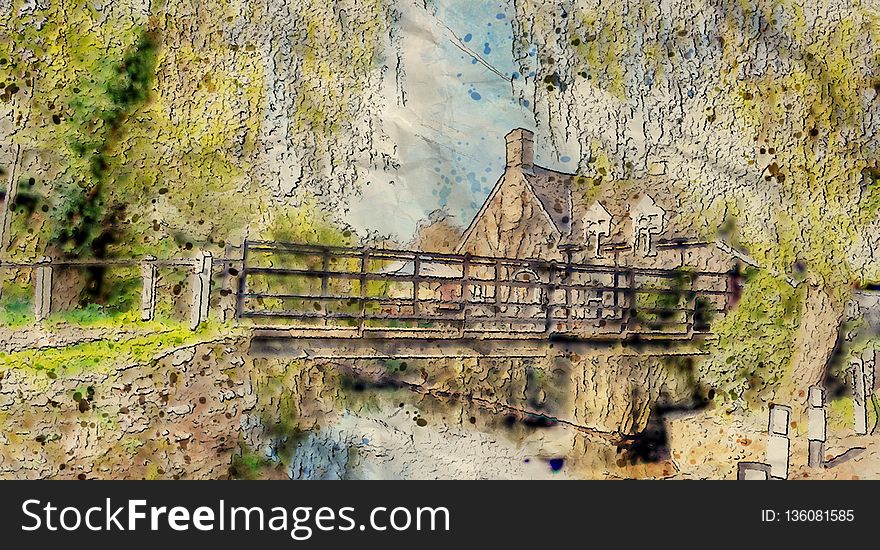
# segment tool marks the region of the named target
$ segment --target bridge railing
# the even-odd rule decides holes
[[[338,247],[246,241],[237,258],[215,258],[208,252],[198,252],[191,258],[159,260],[155,258],[84,260],[44,259],[31,263],[1,263],[0,270],[31,271],[34,317],[39,322],[58,309],[53,298],[53,283],[59,271],[95,268],[134,271],[142,283],[141,318],[148,321],[154,317],[160,287],[169,285],[168,274],[160,281],[160,268],[177,272],[172,281],[175,296],[180,286],[190,290],[188,304],[175,300],[175,306],[187,308],[192,329],[207,318],[210,302],[221,309],[221,320],[234,311],[237,319],[259,324],[322,329],[381,330],[430,330],[449,335],[563,333],[575,335],[620,335],[687,336],[708,332],[712,319],[725,311],[736,289],[730,285],[730,273],[676,269],[664,270],[526,259],[449,254],[401,250]]]
[[[727,310],[732,291],[729,273],[678,269],[656,269],[425,252],[249,241],[245,243],[236,309],[238,317],[266,324],[307,328],[364,330],[375,329],[429,329],[452,335],[502,333],[566,333],[576,335],[647,335],[688,337],[709,331],[712,319]]]

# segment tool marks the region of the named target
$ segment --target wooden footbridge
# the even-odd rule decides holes
[[[552,261],[409,251],[248,241],[244,246],[236,300],[236,318],[255,327],[255,339],[267,350],[284,350],[286,338],[307,339],[330,354],[365,348],[378,355],[423,355],[441,340],[484,356],[492,349],[532,349],[540,355],[547,344],[594,347],[618,342],[663,343],[691,341],[711,334],[711,323],[728,309],[735,291],[730,273],[675,269],[668,270]]]

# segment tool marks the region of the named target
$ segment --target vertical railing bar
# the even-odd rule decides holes
[[[471,291],[469,283],[470,272],[470,253],[465,253],[462,262],[462,278],[460,296],[460,303],[462,313],[460,331],[460,337],[464,336],[466,329],[467,322],[468,306],[470,302],[470,295]]]
[[[501,261],[496,259],[494,267],[494,311],[496,319],[500,316],[500,293],[501,271]]]
[[[247,285],[246,280],[247,274],[249,241],[244,238],[242,249],[242,263],[238,281],[238,292],[236,298],[236,319],[240,320],[243,313],[243,297],[247,290]]]
[[[364,248],[361,256],[360,263],[360,311],[358,325],[358,333],[359,337],[363,336],[366,314],[366,304],[367,292],[366,285],[367,283],[366,272],[368,264],[369,250],[368,248]]]
[[[330,261],[330,255],[331,253],[329,247],[324,247],[322,254],[322,271],[321,292],[321,296],[325,298],[328,294]],[[324,327],[328,327],[329,316],[329,305],[326,300],[322,300],[321,307],[323,315],[322,323]]]
[[[619,290],[620,282],[619,259],[619,251],[615,250],[614,253],[613,280],[614,293],[613,294],[613,301],[614,315],[617,320],[623,317],[620,310]]]
[[[417,317],[420,313],[419,294],[420,285],[419,281],[420,273],[421,256],[417,253],[414,257],[413,262],[413,277],[412,281],[413,289],[412,297],[413,305],[413,317]],[[418,324],[418,320],[414,322]]]
[[[554,323],[553,314],[555,308],[551,296],[555,294],[557,278],[557,265],[555,261],[551,261],[549,268],[549,275],[544,294],[543,301],[542,299],[545,309],[545,323],[544,332],[548,335],[552,332],[552,328]]]
[[[633,314],[636,307],[635,271],[630,267],[626,272],[626,277],[627,281],[626,285],[625,306],[625,310],[626,312],[624,316],[623,329],[625,332],[631,330],[630,324],[633,318]]]
[[[688,302],[685,313],[686,317],[686,329],[688,336],[692,337],[695,329],[696,304],[697,300],[697,294],[695,289],[695,285],[698,274],[691,274],[689,277],[689,281]]]
[[[572,331],[572,298],[571,293],[572,261],[572,252],[569,250],[566,255],[565,287],[565,297],[566,319],[566,331]]]
[[[324,248],[322,256],[322,278],[321,287],[322,297],[327,297],[329,277],[330,249],[328,248]]]

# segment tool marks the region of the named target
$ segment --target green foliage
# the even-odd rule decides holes
[[[697,331],[707,331],[711,326],[711,324],[715,316],[711,301],[708,298],[698,297],[695,300],[693,317],[694,329]]]
[[[279,208],[272,218],[265,233],[269,239],[281,242],[293,242],[334,246],[348,246],[353,244],[354,236],[350,230],[341,228],[331,220],[327,213],[317,208],[314,201],[307,200],[297,208]]]
[[[13,139],[28,149],[41,151],[36,174],[23,174],[23,180],[37,178],[37,186],[23,194],[13,224],[12,251],[30,258],[44,253],[102,257],[155,255],[159,257],[177,256],[198,248],[219,249],[241,242],[245,235],[338,243],[350,241],[330,224],[309,215],[303,224],[295,219],[313,206],[281,204],[264,184],[252,177],[265,103],[264,55],[252,44],[231,44],[224,30],[239,13],[237,6],[218,0],[209,0],[195,11],[188,4],[154,3],[146,17],[123,6],[101,11],[79,0],[65,0],[37,6],[14,0],[10,10],[0,16],[0,96],[7,101],[21,127],[15,129]],[[387,22],[386,4],[379,0],[362,4],[341,21],[334,7],[315,0],[295,6],[303,34],[293,54],[301,58],[301,78],[292,115],[297,136],[291,147],[307,146],[336,168],[340,161],[325,154],[355,118],[359,91],[365,89],[380,58],[380,46]],[[303,170],[323,167],[321,159],[309,159]],[[245,14],[259,24],[259,9]]]
[[[303,366],[297,362],[285,365],[280,371],[264,370],[262,376],[254,380],[254,387],[258,402],[265,404],[259,411],[261,423],[281,464],[286,466],[296,447],[306,434],[300,424],[300,412],[299,407],[301,396],[297,391],[298,383],[297,377]],[[244,456],[249,455],[245,444],[240,444],[245,450]]]
[[[3,284],[3,292],[0,298],[0,326],[11,327],[16,327],[25,325],[33,321],[34,317],[33,311],[32,292],[29,286],[10,283]]]
[[[114,107],[104,113],[103,120],[116,130],[120,123],[132,112],[147,101],[150,95],[150,88],[154,80],[157,61],[158,46],[157,35],[142,30],[137,46],[125,56],[124,60],[117,70],[118,75],[107,84],[107,93]]]
[[[125,320],[129,318],[125,311],[121,311],[121,308],[93,303],[89,303],[83,307],[69,311],[61,312],[51,315],[47,320],[48,326],[53,326],[74,324],[80,326],[88,326],[103,322],[117,319],[121,321]]]
[[[267,195],[253,192],[237,195],[228,184],[242,172],[229,162],[229,153],[239,154],[239,143],[229,143],[234,131],[227,123],[246,123],[253,134],[260,111],[250,108],[244,116],[229,105],[228,97],[241,97],[251,107],[260,101],[253,93],[261,83],[249,61],[255,54],[233,53],[221,39],[205,42],[205,50],[192,55],[192,45],[182,44],[173,18],[163,26],[172,36],[175,57],[169,58],[164,37],[150,30],[157,27],[158,17],[132,18],[124,8],[98,12],[89,4],[63,0],[44,6],[0,15],[0,70],[0,79],[22,126],[15,131],[18,143],[43,151],[38,168],[47,174],[24,175],[40,179],[40,194],[13,220],[14,250],[23,249],[39,256],[47,249],[76,257],[155,254],[163,257],[214,236],[222,243],[231,226],[243,227]],[[221,87],[229,67],[223,58],[233,55],[243,62],[233,82],[245,82],[251,89],[240,86]],[[199,75],[210,70],[216,83],[207,88],[175,78],[180,75]],[[173,187],[183,190],[170,206],[155,200]],[[171,8],[154,4],[156,10]],[[156,79],[161,70],[165,80]],[[218,236],[217,226],[225,226]]]
[[[795,336],[800,319],[804,288],[791,286],[787,281],[764,270],[749,270],[747,274],[740,303],[727,316],[712,326],[719,340],[707,342],[706,346],[709,356],[700,366],[701,381],[714,388],[716,396],[723,400],[736,400],[743,398],[748,402],[756,401],[774,388],[788,368],[793,352]]]
[[[880,210],[880,168],[876,167],[869,167],[864,170],[861,189],[861,199],[859,203],[860,208],[859,215],[859,222],[863,224],[870,223],[877,215]]]
[[[66,189],[61,196],[60,202],[53,216],[54,230],[49,241],[50,246],[74,257],[94,256],[100,258],[106,257],[107,245],[120,240],[122,229],[119,222],[124,212],[124,206],[120,204],[113,204],[109,212],[105,204],[100,182],[89,189],[84,189],[74,186]]]
[[[684,311],[695,294],[689,290],[691,283],[691,273],[686,269],[677,269],[664,285],[658,285],[650,292],[641,292],[636,295],[636,303],[633,313],[636,320],[656,329],[661,329],[663,322],[684,321]]]
[[[240,455],[233,456],[230,473],[234,479],[251,480],[261,479],[264,469],[272,466],[272,462],[263,456],[252,452],[245,452]]]
[[[34,214],[40,204],[45,202],[46,198],[42,192],[37,187],[35,178],[21,178],[18,183],[14,211],[28,218]]]
[[[101,339],[52,348],[32,348],[10,353],[0,352],[0,370],[17,369],[44,376],[46,381],[61,377],[74,377],[86,372],[106,373],[119,366],[149,363],[162,351],[179,346],[203,341],[217,335],[217,327],[207,322],[196,331],[190,331],[187,326],[166,321],[144,323],[136,320],[136,314],[130,314],[126,317],[107,317],[92,320],[92,327],[103,328],[117,326],[122,322],[129,332],[118,334],[109,333]],[[150,334],[133,334],[131,330],[139,328]],[[60,322],[57,317],[53,322]]]
[[[794,345],[826,351],[826,343],[795,339],[798,323],[833,323],[857,283],[880,276],[869,250],[880,212],[876,108],[877,104],[880,18],[873,9],[856,3],[834,17],[826,16],[833,3],[819,2],[804,6],[794,0],[740,0],[712,4],[680,2],[660,16],[656,3],[640,0],[611,0],[600,4],[575,2],[564,19],[559,17],[557,4],[543,0],[517,1],[515,30],[522,53],[537,45],[537,80],[552,85],[537,95],[551,111],[560,110],[562,118],[583,118],[581,105],[597,96],[622,100],[610,109],[626,118],[632,102],[657,100],[656,89],[670,89],[689,94],[696,102],[680,101],[681,113],[664,120],[672,130],[682,124],[681,139],[717,132],[736,154],[724,159],[749,176],[714,180],[713,173],[730,170],[698,154],[684,164],[701,167],[693,177],[682,170],[667,174],[683,188],[697,191],[682,200],[683,219],[695,230],[708,235],[718,226],[722,237],[748,253],[765,272],[751,277],[739,308],[712,326],[720,337],[701,373],[723,399],[761,399],[791,366]],[[829,298],[818,315],[799,315],[807,284]],[[659,308],[659,318],[677,302],[675,294],[641,300],[638,306]],[[584,150],[598,150],[590,141],[596,129],[590,121],[576,123]],[[814,365],[796,364],[797,370],[821,370],[823,358],[797,354]],[[796,290],[785,279],[802,285]]]
[[[572,189],[573,197],[581,203],[589,205],[603,192],[603,182],[601,178],[593,178],[579,175],[574,178],[572,185]],[[587,164],[593,165],[594,161],[592,157]],[[605,170],[601,166],[600,169]]]
[[[73,174],[73,181],[66,186],[61,203],[54,214],[55,230],[50,240],[50,245],[74,256],[90,255],[101,258],[106,256],[108,246],[123,239],[126,202],[109,199],[105,191],[112,168],[111,151],[124,132],[123,125],[128,118],[149,99],[150,87],[155,78],[158,43],[154,35],[142,29],[138,42],[109,74],[97,90],[92,91],[97,95],[86,99],[77,95],[69,102],[73,115],[65,123],[71,127],[70,149],[88,166],[88,172]]]
[[[572,119],[584,116],[578,106],[594,100],[595,94],[620,100],[611,102],[622,116],[639,97],[657,100],[657,86],[691,93],[706,110],[705,118],[693,113],[670,124],[689,124],[682,138],[694,133],[712,141],[716,131],[723,143],[732,143],[751,175],[717,188],[712,185],[713,164],[696,155],[691,161],[703,164],[703,174],[693,179],[695,193],[682,207],[695,210],[696,226],[715,215],[717,225],[732,202],[739,208],[740,242],[761,265],[782,274],[797,260],[804,264],[808,281],[842,295],[866,270],[877,274],[878,268],[860,248],[880,213],[880,197],[876,174],[880,152],[873,136],[877,133],[876,104],[880,34],[880,16],[867,6],[855,5],[832,18],[824,13],[835,9],[822,1],[808,10],[795,0],[737,0],[714,5],[697,2],[678,4],[661,14],[655,2],[643,0],[611,0],[605,3],[574,2],[560,19],[557,4],[546,0],[523,0],[516,3],[515,41],[524,59],[528,50],[537,45],[536,81],[547,84],[548,92],[539,91],[538,98]],[[591,122],[576,123],[584,151],[598,151]],[[710,44],[704,41],[704,20],[719,21]],[[672,176],[685,185],[693,183],[681,174]]]

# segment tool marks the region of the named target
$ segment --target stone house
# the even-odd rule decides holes
[[[663,176],[648,177],[638,182],[603,181],[548,169],[534,164],[534,133],[517,128],[507,135],[506,168],[476,216],[464,233],[455,252],[494,257],[527,258],[609,265],[670,269],[681,267],[703,270],[725,271],[737,261],[722,244],[697,239],[681,215],[679,194]]]
[[[612,290],[621,285],[621,276],[638,277],[633,270],[679,270],[683,273],[732,272],[739,260],[723,243],[698,239],[681,212],[680,193],[662,176],[652,176],[636,181],[604,181],[551,170],[534,164],[534,133],[517,128],[506,136],[506,169],[464,234],[455,252],[485,257],[542,260],[533,267],[521,264],[504,268],[504,273],[494,273],[492,268],[474,268],[469,276],[477,280],[499,279],[521,283],[535,283],[535,287],[509,287],[501,290],[500,301],[537,305],[545,299],[541,286],[553,275],[541,267],[552,261],[559,265],[585,265],[606,268],[604,272],[581,273],[570,270],[566,273],[567,283],[584,286],[564,298],[569,304],[576,304],[574,317],[599,318],[620,314],[622,295]],[[723,276],[695,275],[701,287],[719,291],[729,289],[732,281]],[[499,302],[494,295],[496,284],[473,284],[472,299]],[[728,296],[720,296],[716,306],[731,305],[719,303]]]

